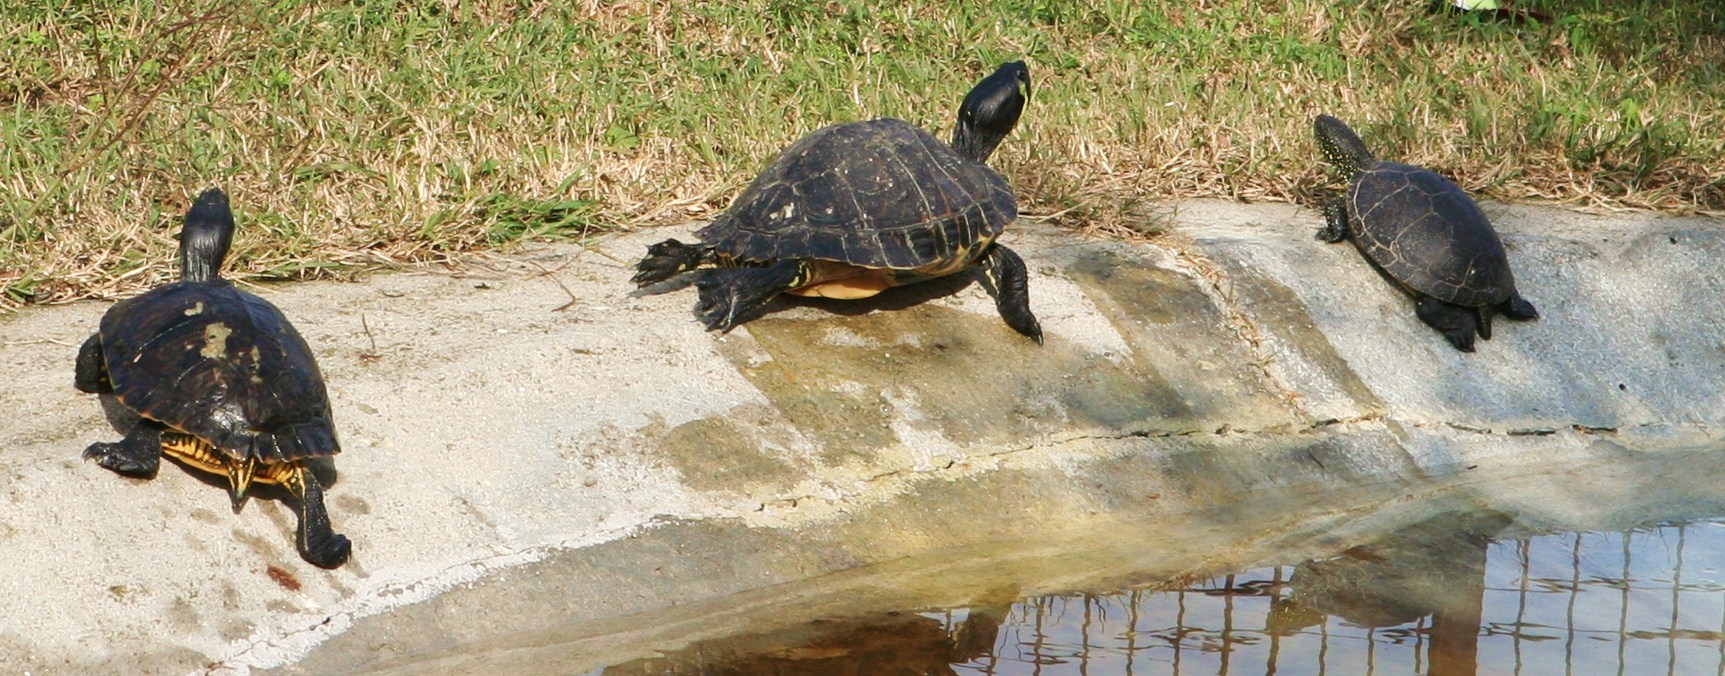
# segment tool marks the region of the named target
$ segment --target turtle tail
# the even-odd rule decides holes
[[[708,329],[726,332],[755,315],[771,299],[781,293],[805,285],[810,275],[809,265],[803,261],[791,260],[772,263],[762,267],[722,268],[708,270],[696,283],[699,295],[697,312]]]
[[[674,239],[668,239],[649,247],[647,255],[636,266],[637,271],[630,281],[640,286],[647,286],[661,282],[684,272],[703,267],[711,267],[717,264],[716,254],[712,246],[703,244],[689,245]]]
[[[1356,133],[1344,123],[1332,116],[1321,114],[1314,120],[1314,132],[1321,151],[1326,160],[1345,170],[1351,175],[1362,170],[1376,162],[1376,159]]]

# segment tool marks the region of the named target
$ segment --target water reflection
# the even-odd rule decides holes
[[[1725,673],[1725,521],[1656,524],[1619,532],[1517,533],[1509,515],[1491,512],[1445,514],[1321,559],[1266,567],[1180,584],[1152,580],[1115,593],[1055,595],[1011,601],[1005,596],[961,609],[812,624],[793,631],[701,643],[673,654],[611,667],[603,674],[1025,674],[1614,674]]]

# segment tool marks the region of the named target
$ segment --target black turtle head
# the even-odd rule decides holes
[[[1350,176],[1365,169],[1377,161],[1362,141],[1349,127],[1338,119],[1328,115],[1319,114],[1314,122],[1314,132],[1320,149],[1325,159],[1343,170]]]
[[[984,163],[1003,139],[1015,128],[1030,92],[1031,83],[1027,65],[1020,60],[1003,64],[993,73],[981,80],[967,95],[962,102],[952,136],[951,146],[963,156],[977,163]]]
[[[180,250],[182,281],[197,282],[210,281],[219,278],[219,271],[231,244],[234,226],[234,221],[227,196],[219,188],[211,188],[200,194],[186,214],[180,237]]]

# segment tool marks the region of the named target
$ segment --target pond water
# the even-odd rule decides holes
[[[1228,574],[1180,580],[1146,579],[1111,590],[988,600],[953,609],[911,609],[877,616],[813,622],[803,626],[698,643],[675,652],[596,670],[591,674],[1025,674],[1725,674],[1725,519],[1686,517],[1603,531],[1552,531],[1485,508],[1440,513],[1319,559],[1273,562]]]

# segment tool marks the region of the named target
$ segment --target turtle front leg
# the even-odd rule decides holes
[[[1470,308],[1465,308],[1441,301],[1428,296],[1420,295],[1416,301],[1416,314],[1423,322],[1442,333],[1457,350],[1468,353],[1475,352],[1474,339],[1478,329],[1478,315]]]
[[[1317,232],[1316,238],[1327,243],[1339,243],[1346,239],[1348,230],[1346,203],[1344,199],[1337,199],[1330,202],[1324,210],[1327,224]]]
[[[95,394],[105,394],[113,391],[109,381],[99,333],[90,336],[81,347],[76,361],[74,385],[79,391]]]
[[[709,269],[696,283],[699,297],[697,312],[708,329],[726,332],[753,316],[771,299],[781,293],[807,285],[812,279],[812,268],[808,263],[798,260],[787,260],[772,263],[762,267],[726,268]]]
[[[337,568],[347,561],[351,552],[351,542],[346,536],[334,532],[324,502],[323,490],[314,473],[306,469],[301,462],[276,466],[274,479],[290,492],[297,501],[299,509],[299,522],[296,531],[296,546],[303,560],[325,569]]]
[[[995,298],[997,308],[1007,325],[1016,331],[1036,341],[1039,345],[1043,343],[1042,330],[1029,305],[1027,268],[1019,256],[1003,245],[994,244],[980,262],[985,289]]]
[[[123,475],[144,478],[153,477],[159,466],[162,452],[161,443],[162,426],[151,420],[140,420],[136,427],[120,442],[101,442],[90,445],[82,454],[83,459],[96,461],[98,465]]]

